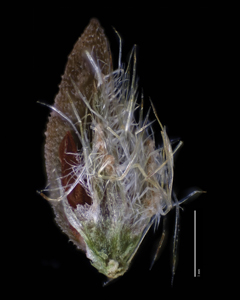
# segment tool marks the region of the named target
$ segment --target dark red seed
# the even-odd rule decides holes
[[[61,177],[62,184],[65,188],[65,191],[67,191],[71,185],[75,182],[76,178],[77,177],[72,174],[72,166],[74,165],[78,165],[79,163],[77,155],[77,148],[73,138],[70,132],[68,131],[63,139],[60,144],[59,149],[59,156],[61,164],[62,172],[62,179]],[[84,188],[79,184],[76,185],[76,186],[67,197],[69,204],[74,208],[76,208],[78,204],[84,205],[86,203],[91,204],[91,199],[87,194]]]

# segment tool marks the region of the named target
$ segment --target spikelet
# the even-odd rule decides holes
[[[153,107],[154,112],[161,128],[163,145],[160,149],[156,148],[151,124],[148,119],[148,114],[143,120],[143,94],[141,98],[141,105],[136,104],[138,96],[136,74],[136,52],[134,47],[126,69],[121,63],[121,39],[120,46],[118,68],[113,72],[111,53],[108,42],[100,25],[96,19],[92,19],[82,35],[78,40],[69,56],[66,67],[47,126],[45,150],[46,166],[49,184],[47,190],[50,196],[40,193],[52,204],[56,217],[57,223],[75,245],[86,253],[93,266],[110,279],[116,278],[126,272],[144,237],[153,223],[159,224],[161,217],[165,215],[174,207],[178,207],[178,201],[172,198],[173,170],[173,151],[165,129],[160,122]],[[137,109],[139,113],[136,121],[135,117]],[[174,265],[173,276],[175,271]]]

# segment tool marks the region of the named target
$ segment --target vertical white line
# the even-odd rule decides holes
[[[194,277],[196,277],[196,210],[194,210]]]

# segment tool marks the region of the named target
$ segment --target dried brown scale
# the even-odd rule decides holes
[[[59,91],[55,99],[54,106],[61,111],[75,123],[77,120],[70,103],[66,95],[66,91],[68,91],[80,117],[85,116],[86,105],[76,97],[76,93],[73,86],[70,78],[72,78],[78,86],[83,95],[89,100],[91,99],[96,81],[88,61],[84,58],[85,56],[83,52],[86,48],[90,51],[94,49],[95,56],[98,57],[102,72],[105,75],[111,73],[112,63],[112,59],[108,42],[100,25],[96,19],[92,19],[90,23],[76,43],[69,57],[61,83],[59,86]],[[46,133],[45,156],[47,173],[49,180],[52,184],[52,188],[57,187],[57,183],[53,184],[57,175],[52,172],[56,167],[56,171],[59,175],[61,170],[58,156],[59,146],[67,131],[70,131],[74,135],[71,126],[65,121],[54,111],[52,111],[49,120]],[[51,193],[50,197],[56,197],[56,193],[52,192]]]
[[[103,75],[109,74],[112,70],[112,59],[108,42],[105,36],[104,31],[100,26],[98,20],[92,19],[90,23],[76,43],[68,58],[65,70],[59,87],[59,91],[55,98],[54,107],[61,111],[75,123],[77,120],[69,100],[66,95],[67,90],[76,108],[80,117],[85,116],[86,107],[84,103],[76,96],[76,92],[73,86],[71,79],[76,83],[84,96],[88,99],[91,105],[92,95],[97,82],[94,78],[94,74],[89,63],[85,58],[84,50],[94,50],[95,56],[99,58],[99,63]],[[63,120],[56,111],[52,111],[47,125],[45,151],[46,168],[48,179],[50,183],[50,198],[57,198],[59,195],[59,184],[56,179],[60,176],[62,170],[59,155],[59,147],[67,132],[71,132],[75,141],[77,141],[72,128],[67,121]],[[72,227],[67,220],[63,208],[62,202],[53,202],[52,205],[56,215],[56,221],[64,232],[68,234],[70,239],[78,246],[79,238],[81,241],[81,249],[85,249],[85,244],[80,234],[77,235],[75,228],[71,236]],[[85,190],[80,192],[86,194]],[[85,195],[88,200],[90,196]],[[88,204],[91,201],[85,200]],[[78,143],[78,147],[83,146]],[[101,63],[106,61],[106,64]],[[76,240],[76,235],[79,237]]]

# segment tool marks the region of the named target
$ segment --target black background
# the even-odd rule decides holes
[[[180,10],[163,7],[140,7],[130,11],[130,8],[109,7],[94,10],[94,6],[84,7],[80,5],[45,6],[35,5],[32,14],[32,40],[31,53],[32,57],[31,70],[33,96],[30,105],[33,118],[34,136],[32,140],[31,162],[32,174],[30,179],[31,205],[26,210],[30,226],[28,244],[26,251],[31,268],[28,273],[32,284],[37,287],[37,291],[54,295],[65,293],[81,299],[87,291],[89,298],[97,292],[98,296],[115,297],[141,296],[145,291],[149,297],[155,296],[160,298],[162,293],[171,293],[176,290],[186,293],[190,287],[200,292],[204,286],[204,279],[206,275],[204,238],[207,231],[206,212],[209,199],[208,194],[204,194],[194,201],[183,206],[185,211],[181,211],[181,223],[179,261],[174,282],[174,288],[170,288],[171,276],[171,259],[170,250],[173,227],[169,228],[168,244],[153,269],[149,271],[154,245],[161,233],[160,227],[155,236],[151,230],[128,272],[117,281],[106,287],[101,287],[106,278],[97,272],[90,264],[87,258],[73,246],[55,224],[53,213],[49,204],[34,192],[46,186],[46,179],[43,153],[44,141],[44,133],[49,113],[49,109],[36,103],[38,101],[53,104],[68,56],[74,44],[89,22],[90,18],[95,17],[100,21],[110,42],[116,67],[118,56],[118,40],[112,26],[118,30],[123,40],[123,61],[127,58],[134,43],[138,45],[137,68],[140,88],[143,88],[146,101],[145,108],[149,107],[148,96],[152,99],[162,123],[167,126],[169,137],[179,137],[185,142],[177,157],[175,165],[175,184],[181,198],[181,192],[190,187],[197,186],[204,190],[208,190],[207,174],[209,153],[207,136],[209,129],[209,109],[212,99],[211,91],[212,71],[212,47],[216,25],[211,20],[211,16],[204,9],[194,10]],[[196,209],[198,218],[197,251],[198,266],[201,276],[193,279],[193,213]],[[174,222],[174,211],[170,215],[170,221]],[[155,126],[156,135],[160,135],[159,127]]]

